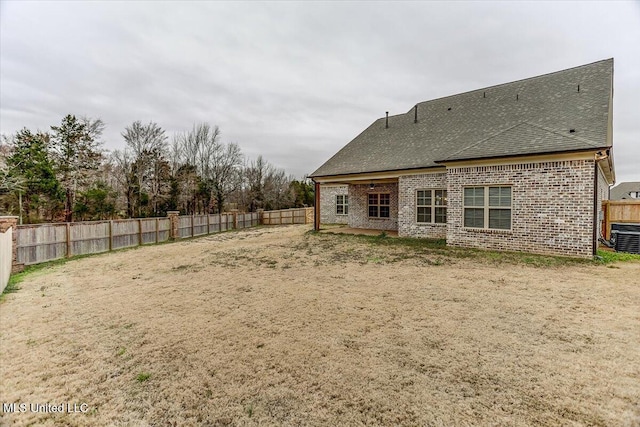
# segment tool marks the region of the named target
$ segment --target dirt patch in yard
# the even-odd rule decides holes
[[[640,425],[640,262],[606,266],[575,262],[542,267],[500,256],[474,256],[474,252],[425,249],[347,236],[308,233],[307,225],[254,229],[85,258],[32,273],[0,305],[0,400],[4,403],[85,405],[86,412],[66,413],[42,412],[2,413],[0,423],[8,425],[194,425],[516,425]]]

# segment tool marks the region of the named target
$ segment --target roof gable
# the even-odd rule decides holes
[[[549,74],[419,103],[407,113],[389,117],[387,129],[385,117],[378,119],[313,173],[313,177],[394,170],[433,167],[446,160],[461,159],[476,159],[509,155],[513,156],[603,148],[610,145],[609,126],[613,71],[613,58]],[[418,122],[414,120],[417,107]]]

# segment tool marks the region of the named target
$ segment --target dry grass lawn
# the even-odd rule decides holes
[[[531,261],[525,258],[384,243],[384,239],[307,233],[306,225],[225,233],[177,243],[135,249],[79,259],[31,273],[0,304],[0,402],[88,404],[87,413],[2,413],[0,423],[5,425],[84,426],[349,425],[463,426],[482,425],[640,426],[640,262],[629,262],[608,266],[591,263]]]

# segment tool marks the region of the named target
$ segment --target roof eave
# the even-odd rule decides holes
[[[437,165],[433,166],[426,166],[407,168],[402,168],[382,170],[371,171],[355,172],[335,174],[321,175],[309,175],[308,177],[314,180],[319,179],[333,178],[338,179],[352,176],[385,173],[393,173],[397,172],[399,176],[405,171],[409,172],[414,171],[434,169],[442,169],[445,165]]]
[[[440,160],[434,160],[435,164],[444,165],[448,163],[482,161],[497,159],[540,156],[557,155],[565,154],[597,152],[603,150],[607,150],[612,147],[604,146],[603,147],[599,147],[580,149],[572,150],[550,151],[535,153],[528,153],[524,154],[491,156],[480,157],[460,158]]]

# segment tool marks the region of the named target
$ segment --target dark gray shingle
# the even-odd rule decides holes
[[[474,159],[501,156],[560,152],[607,147],[607,135],[610,97],[612,92],[613,58],[590,64],[536,77],[424,102],[418,104],[418,123],[414,123],[414,108],[403,114],[389,117],[389,128],[385,130],[385,118],[378,119],[313,173],[312,177],[429,167],[437,166],[438,161],[461,159]]]

